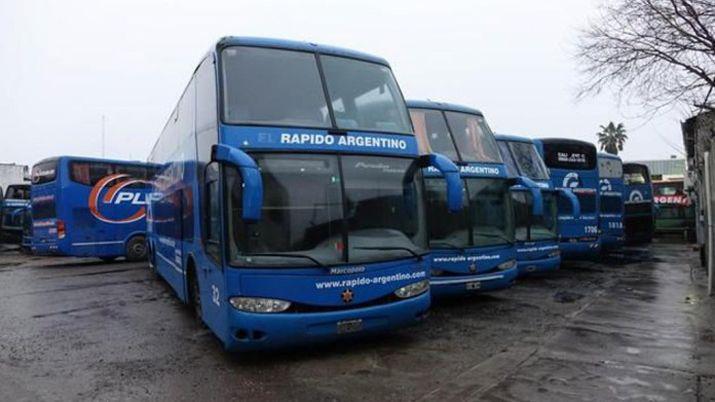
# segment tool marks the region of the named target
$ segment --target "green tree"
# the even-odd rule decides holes
[[[601,131],[597,133],[598,141],[600,145],[600,149],[609,153],[616,155],[623,150],[623,145],[627,139],[626,130],[623,123],[614,124],[612,121],[605,125],[600,126]]]

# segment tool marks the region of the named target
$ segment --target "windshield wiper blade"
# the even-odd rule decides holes
[[[400,250],[405,251],[409,253],[420,261],[424,258],[424,254],[420,254],[411,249],[406,247],[394,246],[375,246],[373,247],[353,247],[353,249],[362,250],[380,250],[384,251],[395,250]]]
[[[457,246],[449,242],[445,241],[432,241],[434,242],[430,242],[430,247],[442,247],[450,249],[459,251],[460,253],[464,253],[465,251],[465,247],[463,247]]]
[[[250,253],[248,254],[241,254],[240,257],[280,257],[297,258],[301,258],[309,260],[319,267],[327,269],[328,267],[315,258],[308,255],[303,254],[291,253]]]
[[[506,237],[506,236],[494,233],[476,232],[475,230],[474,234],[478,236],[489,237],[494,238],[498,238],[505,241],[510,245],[514,244],[514,241]]]

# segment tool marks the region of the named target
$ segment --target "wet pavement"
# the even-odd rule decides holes
[[[571,264],[545,276],[523,279],[512,290],[438,302],[423,325],[374,338],[276,353],[226,354],[211,333],[197,324],[164,283],[151,275],[143,263],[99,263],[90,259],[28,257],[11,250],[0,251],[0,400],[197,400],[245,398],[267,400],[546,400],[649,400],[660,401],[715,400],[715,300],[706,296],[704,271],[697,266],[697,254],[688,245],[657,243],[648,248],[633,248],[597,263]]]

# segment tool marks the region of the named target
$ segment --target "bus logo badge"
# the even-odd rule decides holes
[[[476,263],[473,263],[469,265],[469,271],[473,273],[477,271],[477,268]]]
[[[353,298],[353,291],[349,289],[345,289],[341,294],[341,298],[343,302],[347,304],[348,303],[352,302]]]
[[[562,187],[567,188],[576,188],[580,186],[580,178],[577,172],[568,172],[570,173],[566,174],[563,180]]]
[[[131,185],[139,183],[150,184],[151,182],[147,180],[137,179],[132,178],[127,174],[113,174],[105,177],[98,181],[92,189],[89,196],[88,205],[90,211],[93,216],[103,222],[121,224],[135,222],[143,218],[146,214],[146,200],[142,200],[142,193],[135,191],[120,191]],[[134,213],[129,216],[122,218],[114,218],[108,217],[100,211],[100,197],[102,204],[120,204],[124,202],[129,202],[134,205],[142,205]],[[111,182],[115,184],[110,186]]]
[[[600,190],[603,192],[608,192],[612,191],[612,186],[609,180],[607,179],[602,179],[600,182]]]
[[[629,200],[631,202],[640,202],[644,199],[642,194],[639,190],[635,190],[630,193]]]

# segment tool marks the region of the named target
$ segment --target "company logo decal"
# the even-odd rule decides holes
[[[644,200],[644,198],[642,194],[639,190],[634,190],[630,193],[629,197],[629,201],[632,202],[640,202]]]
[[[653,201],[657,204],[666,204],[677,205],[688,206],[692,203],[689,197],[685,195],[665,195],[663,196],[655,196]]]
[[[609,180],[607,179],[601,179],[600,182],[600,191],[604,192],[608,192],[612,191],[612,186]]]
[[[130,185],[139,183],[148,185],[151,181],[131,178],[128,174],[113,174],[100,179],[91,190],[88,201],[88,206],[91,213],[94,217],[104,222],[120,224],[135,222],[145,217],[146,213],[146,205],[150,195],[144,193],[139,191],[126,189]],[[111,218],[102,213],[100,209],[100,205],[117,205],[127,203],[137,206],[136,211],[127,217],[121,218]]]
[[[570,173],[566,174],[563,180],[562,187],[567,188],[575,188],[580,186],[581,182],[578,173],[574,172],[568,172]]]
[[[348,303],[352,302],[353,298],[354,295],[352,290],[350,289],[345,289],[341,294],[341,298],[343,302],[347,304]]]

